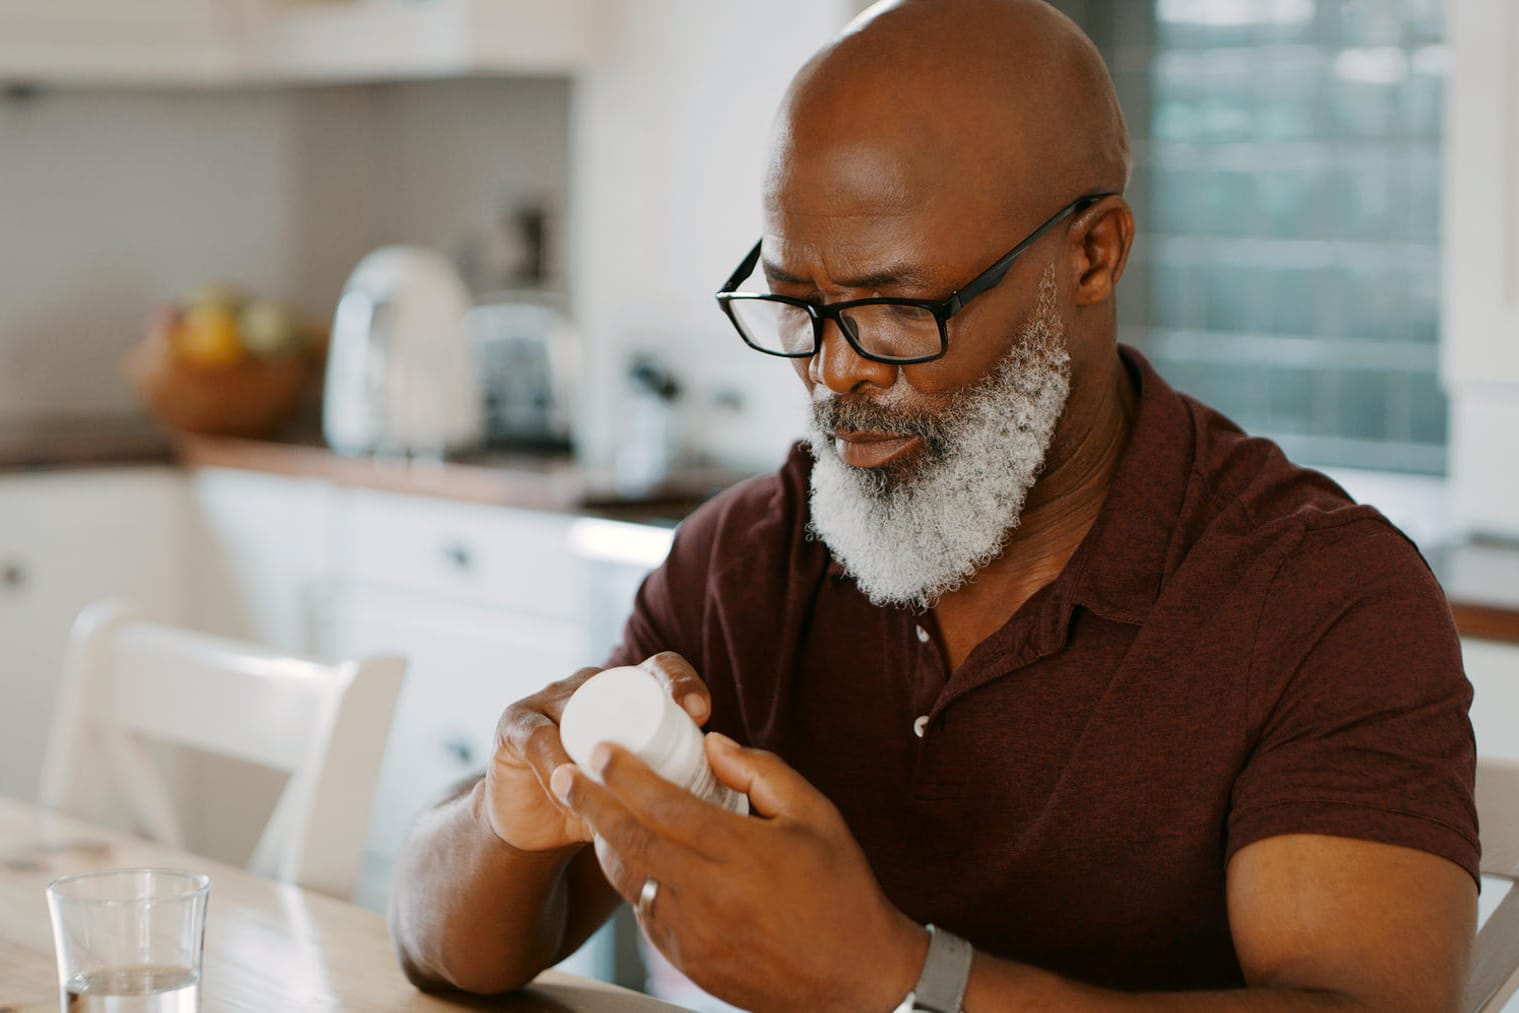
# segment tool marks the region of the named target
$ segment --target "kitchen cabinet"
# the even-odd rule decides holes
[[[0,6],[0,79],[47,83],[207,83],[228,78],[237,63],[236,40],[228,25],[233,6],[225,0],[9,0]]]
[[[1460,520],[1477,532],[1519,537],[1519,470],[1500,465],[1509,458],[1512,433],[1519,432],[1519,64],[1512,56],[1519,44],[1519,5],[1510,0],[1447,0],[1450,55],[1446,99],[1441,376],[1451,402],[1450,473],[1453,501]]]
[[[384,911],[393,863],[416,816],[462,780],[480,774],[493,752],[496,722],[506,706],[585,665],[583,628],[572,618],[552,619],[395,588],[356,582],[335,595],[326,633],[330,653],[343,656],[392,651],[407,656],[408,672],[382,763],[364,862],[355,900],[363,906]],[[559,967],[611,981],[616,966],[614,934],[606,926]],[[523,583],[531,585],[534,575],[527,571]],[[504,521],[519,512],[502,510]],[[562,539],[553,544],[561,551],[566,547]]]
[[[392,651],[407,656],[408,672],[382,764],[366,853],[366,871],[358,901],[379,908],[386,894],[389,869],[415,816],[461,779],[481,771],[492,754],[496,721],[507,705],[580,668],[578,629],[572,622],[523,617],[482,605],[441,601],[402,591],[360,586],[347,589],[335,602],[328,634],[333,655],[355,655]]]
[[[416,813],[459,778],[482,768],[492,748],[495,721],[506,705],[589,662],[580,607],[585,597],[566,536],[575,519],[562,515],[340,486],[324,479],[215,467],[192,469],[188,485],[193,508],[190,622],[201,629],[329,659],[396,652],[409,662],[377,788],[360,901],[378,909],[384,902],[390,865]],[[258,771],[208,763],[189,776],[187,807],[206,816],[195,830],[201,850],[234,861],[233,843],[249,838],[281,786]]]
[[[334,491],[328,482],[227,468],[196,468],[185,479],[189,518],[180,536],[188,548],[188,603],[182,622],[193,628],[295,654],[316,654],[316,631],[323,621],[332,579],[330,555]],[[283,775],[222,757],[203,756],[179,774],[182,812],[196,817],[185,827],[196,850],[236,865],[245,862],[247,842],[256,840],[285,783]]]
[[[377,908],[383,903],[390,865],[417,813],[459,779],[482,769],[492,752],[496,720],[506,706],[589,663],[568,536],[573,519],[568,516],[358,489],[342,489],[334,502],[331,581],[316,638],[318,652],[332,657],[396,652],[408,658],[408,672],[381,770],[359,900]]]
[[[52,84],[177,86],[376,81],[483,74],[567,74],[589,61],[596,47],[596,0],[11,0],[0,7],[0,78]]]
[[[496,718],[509,703],[604,657],[604,648],[588,651],[586,571],[572,552],[569,533],[579,521],[573,516],[342,486],[328,480],[230,468],[193,468],[187,484],[193,509],[190,623],[200,628],[300,653],[334,658],[393,652],[407,657],[408,669],[375,795],[369,852],[359,900],[379,908],[384,899],[389,867],[416,813],[457,779],[482,768],[491,752]],[[239,784],[237,793],[190,786],[196,810],[212,814],[201,829],[203,849],[221,856],[228,842],[245,839],[241,824],[257,818],[278,788],[251,772],[217,768],[200,781]]]
[[[333,574],[331,558],[331,528],[335,521],[334,489],[326,482],[230,469],[211,468],[192,471],[188,481],[193,508],[190,624],[208,632],[258,643],[286,652],[304,654],[314,650],[314,631],[327,600]]]
[[[255,23],[248,40],[247,64],[253,74],[277,80],[320,81],[360,81],[506,73],[529,74],[569,73],[590,61],[596,45],[595,0],[433,0],[409,3],[398,0],[350,0],[344,3],[296,3],[273,8]]]
[[[184,557],[165,564],[184,567],[184,621],[199,628],[328,658],[395,652],[408,658],[407,674],[379,775],[357,901],[383,910],[394,860],[417,814],[463,778],[479,773],[493,752],[496,722],[507,705],[584,666],[602,663],[619,636],[640,582],[668,554],[672,528],[340,485],[336,480],[239,468],[199,466],[183,480],[168,536]],[[190,832],[197,850],[234,862],[243,861],[234,843],[251,840],[282,785],[266,771],[205,757],[180,775],[176,785],[186,810],[198,814]],[[632,927],[601,930],[562,966],[591,976],[637,982]]]
[[[603,520],[347,488],[335,499],[331,590],[318,637],[319,653],[336,656],[392,651],[408,657],[408,673],[381,768],[357,901],[383,910],[393,862],[417,814],[462,780],[481,771],[493,752],[496,724],[505,707],[586,665],[602,663],[628,614],[639,582],[669,552],[670,530]],[[633,929],[608,925],[559,966],[580,974],[637,984],[638,973],[618,970],[633,961]]]
[[[182,536],[188,514],[181,475],[168,469],[146,468],[0,476],[0,641],[5,651],[0,683],[0,794],[34,799],[68,634],[77,615],[89,603],[108,596],[134,599],[151,616],[175,621],[184,609],[185,542]]]
[[[558,514],[460,502],[415,495],[346,489],[340,507],[343,519],[336,537],[337,565],[352,582],[409,590],[435,598],[482,604],[518,614],[556,619],[571,617],[576,607],[568,539],[571,518]]]

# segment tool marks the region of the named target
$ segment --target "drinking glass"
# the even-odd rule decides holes
[[[210,886],[209,876],[149,868],[86,873],[57,879],[47,887],[60,986],[60,1008],[65,1013],[195,1013],[199,1007],[205,909]]]

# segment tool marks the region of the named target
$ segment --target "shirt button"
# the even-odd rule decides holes
[[[930,635],[926,629],[920,625],[916,625],[915,630],[917,638],[921,643],[928,643],[930,639]]]
[[[924,737],[927,726],[929,722],[929,716],[925,714],[916,718],[913,724],[913,729],[914,735],[920,739]]]

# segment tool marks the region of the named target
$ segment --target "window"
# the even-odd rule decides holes
[[[1438,474],[1445,470],[1446,405],[1437,380],[1442,93],[1446,58],[1442,2],[1431,0],[1076,0],[1059,4],[1091,33],[1108,58],[1135,141],[1136,171],[1130,191],[1141,230],[1128,276],[1120,289],[1120,339],[1143,349],[1170,382],[1228,414],[1249,431],[1274,438],[1300,463]]]

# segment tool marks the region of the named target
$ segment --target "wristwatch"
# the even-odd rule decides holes
[[[929,923],[927,927],[930,939],[928,951],[923,968],[915,986],[892,1013],[962,1013],[962,1002],[971,968],[974,950],[970,943]]]

